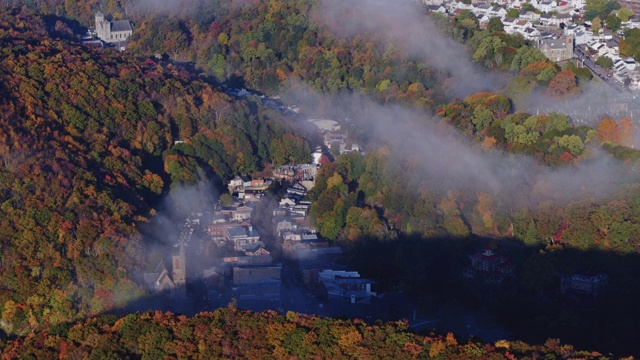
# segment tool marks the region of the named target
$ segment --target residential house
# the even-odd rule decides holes
[[[517,19],[515,18],[510,18],[508,17],[503,19],[502,21],[505,32],[512,34],[516,32],[516,27]]]
[[[247,176],[236,176],[235,178],[231,180],[228,184],[228,189],[230,193],[233,193],[244,192],[246,188],[251,186],[251,179]]]
[[[574,8],[572,4],[566,1],[561,1],[557,3],[555,10],[555,11],[561,14],[566,13],[570,13]]]
[[[443,14],[445,14],[447,13],[447,9],[442,5],[428,5],[427,7],[427,11],[431,12],[435,12]]]
[[[553,16],[551,13],[543,13],[542,15],[541,13],[539,20],[541,25],[547,26],[551,26],[551,23]]]
[[[307,189],[299,182],[297,182],[291,186],[287,188],[287,196],[290,198],[295,199],[299,199],[305,196],[307,192]]]
[[[540,15],[532,11],[527,11],[525,12],[520,14],[519,18],[525,20],[529,21],[533,23],[538,23],[540,20]]]
[[[631,29],[640,28],[640,18],[636,17],[633,17],[635,18],[631,18],[628,22],[625,22],[621,23],[621,27],[627,29]]]
[[[506,16],[507,12],[505,8],[497,6],[493,6],[488,12],[487,15],[490,17],[497,17],[502,19],[503,18]]]
[[[552,26],[561,27],[561,24],[564,24],[565,26],[569,25],[573,23],[573,20],[571,15],[567,13],[563,13],[561,14],[553,15],[550,20],[548,24],[548,25]]]
[[[556,10],[557,3],[554,1],[543,1],[538,4],[537,8],[544,13],[550,13]]]
[[[475,16],[479,18],[485,15],[489,16],[489,12],[492,8],[492,6],[488,4],[480,4],[478,5],[474,5],[473,9],[471,9],[471,11]]]
[[[528,40],[535,40],[539,39],[541,35],[539,31],[536,28],[532,27],[527,27],[529,28],[525,28],[523,32],[523,36]]]

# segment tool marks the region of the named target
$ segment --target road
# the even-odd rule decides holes
[[[621,93],[627,91],[613,79],[611,71],[603,68],[596,64],[579,46],[574,46],[574,54],[578,60],[580,60],[584,66],[588,68],[591,72],[597,76],[603,81],[612,87],[616,91]]]

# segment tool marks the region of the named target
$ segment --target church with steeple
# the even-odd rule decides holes
[[[119,43],[126,42],[131,35],[132,35],[133,29],[131,22],[127,20],[110,21],[106,20],[102,12],[98,11],[95,16],[95,27],[98,38],[107,43]]]
[[[161,260],[154,272],[144,274],[144,281],[148,290],[152,292],[168,292],[176,294],[183,294],[186,290],[186,260],[184,246],[180,246],[179,254],[174,254],[168,259]]]

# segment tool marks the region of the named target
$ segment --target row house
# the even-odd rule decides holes
[[[624,29],[633,29],[640,28],[640,18],[630,18],[629,21],[621,23],[621,27]]]
[[[527,11],[523,13],[522,12],[519,16],[519,19],[526,20],[532,23],[538,23],[540,20],[540,14],[538,14],[532,11]]]
[[[567,26],[573,23],[573,19],[571,14],[567,13],[554,15],[550,13],[545,13],[540,16],[540,23],[545,26],[561,27],[561,23]]]
[[[231,206],[226,206],[216,211],[216,215],[226,215],[230,221],[242,221],[251,219],[251,214],[254,208],[247,205],[243,203],[238,203]]]

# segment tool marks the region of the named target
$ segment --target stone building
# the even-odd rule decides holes
[[[144,275],[144,279],[145,285],[149,291],[154,292],[184,293],[186,289],[186,261],[184,249],[181,245],[178,254],[175,254],[170,257],[170,261],[162,260],[155,269],[154,272],[146,273]]]
[[[126,42],[133,32],[133,28],[129,20],[108,21],[100,11],[98,11],[95,16],[95,27],[97,36],[103,41],[109,43],[122,43]]]
[[[553,62],[558,63],[562,63],[568,61],[574,57],[574,39],[572,35],[566,37],[555,39],[544,39],[540,41],[539,48],[542,53],[549,59]]]

